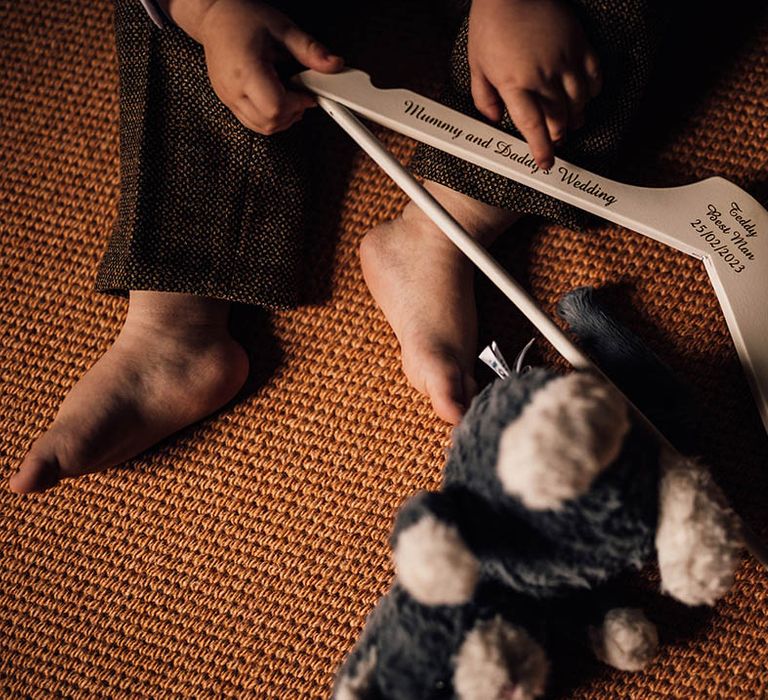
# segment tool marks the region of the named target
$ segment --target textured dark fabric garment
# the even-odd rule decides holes
[[[97,273],[96,290],[125,295],[130,288],[184,292],[279,308],[298,303],[306,203],[308,146],[298,128],[265,138],[243,127],[218,98],[209,83],[203,49],[170,21],[162,30],[154,26],[139,0],[115,0],[115,26],[120,78],[120,119],[121,195],[117,223]],[[605,90],[588,108],[586,126],[572,136],[561,154],[577,164],[604,173],[639,102],[649,72],[655,20],[646,0],[626,0],[610,5],[597,0],[580,0],[578,7],[587,32],[602,60]],[[491,204],[526,213],[539,214],[576,228],[584,221],[579,211],[540,193],[423,145],[411,164],[416,173]],[[477,117],[471,98],[466,52],[467,26],[464,22],[455,45],[449,85],[442,99],[446,104]],[[336,21],[350,10],[324,7],[312,11],[297,3],[286,12],[311,31],[344,33]],[[516,133],[507,117],[501,127]]]
[[[601,93],[587,104],[584,127],[567,135],[565,143],[557,151],[557,155],[589,170],[608,176],[620,144],[640,103],[649,77],[663,22],[663,15],[652,0],[618,0],[612,3],[601,0],[572,0],[572,4],[601,63],[603,86]],[[570,205],[426,145],[420,145],[411,164],[412,170],[417,174],[492,205],[527,214],[539,214],[571,228],[582,228],[590,216]],[[481,120],[486,120],[473,105],[470,88],[470,73],[467,58],[468,23],[465,19],[460,29],[452,55],[450,79],[440,99],[444,104]],[[498,127],[522,138],[506,113]]]
[[[96,290],[123,293],[132,288],[183,292],[275,307],[292,306],[297,300],[298,276],[307,182],[299,144],[294,133],[286,132],[265,138],[243,127],[217,97],[208,80],[203,48],[171,23],[161,30],[154,27],[138,0],[116,0],[115,25],[120,78],[120,167],[121,193],[117,223],[97,275]]]

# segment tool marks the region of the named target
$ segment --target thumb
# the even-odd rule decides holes
[[[333,73],[343,68],[343,59],[330,53],[326,47],[295,25],[289,24],[284,30],[280,39],[293,57],[306,67],[326,73]]]

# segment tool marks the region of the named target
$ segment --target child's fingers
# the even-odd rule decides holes
[[[285,130],[300,120],[303,115],[303,110],[288,114],[278,122],[272,123],[266,123],[265,117],[258,110],[249,98],[244,94],[239,101],[230,106],[231,111],[244,126],[253,131],[263,135],[271,135]]]
[[[565,135],[568,125],[568,100],[567,96],[562,89],[548,88],[543,91],[539,91],[539,102],[543,111],[550,138],[555,143],[561,140]]]
[[[505,104],[510,117],[524,137],[537,164],[544,169],[549,169],[554,164],[553,147],[543,112],[538,99],[531,93],[518,87],[499,91]]]
[[[563,73],[562,80],[563,87],[569,101],[568,105],[569,111],[569,123],[574,128],[578,128],[583,124],[584,118],[584,110],[589,97],[589,89],[584,77],[580,72],[572,71]]]
[[[230,109],[238,120],[247,128],[253,131],[260,132],[261,127],[257,125],[257,121],[260,120],[260,115],[255,110],[249,100],[244,96],[237,102],[229,105]]]
[[[598,56],[592,50],[588,50],[585,57],[584,66],[590,97],[596,97],[602,88],[602,73]]]
[[[496,90],[483,74],[478,72],[471,72],[471,92],[474,103],[479,112],[491,121],[496,122],[502,118],[503,114],[503,106],[500,98]]]
[[[287,23],[277,38],[281,41],[296,60],[306,67],[326,73],[333,73],[343,68],[343,59],[330,53],[326,47],[292,23]]]
[[[314,96],[308,93],[291,90],[287,90],[285,96],[285,101],[284,105],[286,114],[295,112],[302,113],[307,109],[317,106],[316,100]]]
[[[244,90],[247,100],[251,103],[253,110],[250,114],[251,119],[257,126],[257,132],[267,135],[283,130],[288,127],[297,114],[301,114],[305,109],[314,105],[314,101],[312,97],[306,94],[287,91],[281,82],[273,66],[265,61],[257,61]]]

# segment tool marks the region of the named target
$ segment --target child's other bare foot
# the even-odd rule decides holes
[[[185,294],[140,291],[130,293],[129,309],[123,328],[112,346],[78,382],[64,400],[52,425],[35,441],[16,474],[9,481],[10,490],[20,493],[46,490],[62,479],[105,469],[129,459],[174,432],[208,415],[232,398],[245,381],[248,373],[248,360],[244,349],[228,333],[229,303]]]
[[[459,421],[476,390],[473,373],[476,351],[477,324],[473,284],[474,266],[412,202],[405,209],[401,217],[376,227],[365,236],[360,249],[362,268],[366,282],[400,342],[403,368],[408,379],[415,388],[429,397],[436,413],[451,424]],[[426,182],[427,188],[477,240],[486,245],[518,219],[517,214],[490,206],[435,183]]]

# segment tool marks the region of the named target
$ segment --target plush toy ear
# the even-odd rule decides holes
[[[374,700],[372,684],[377,661],[377,651],[375,646],[371,646],[364,654],[354,653],[342,668],[337,679],[333,696],[333,700]]]
[[[565,500],[575,498],[587,491],[595,477],[617,458],[630,425],[625,401],[611,386],[594,375],[584,372],[576,372],[551,380],[535,393],[516,420],[503,430],[500,440],[497,467],[497,473],[505,492],[519,498],[531,509],[558,509]]]

